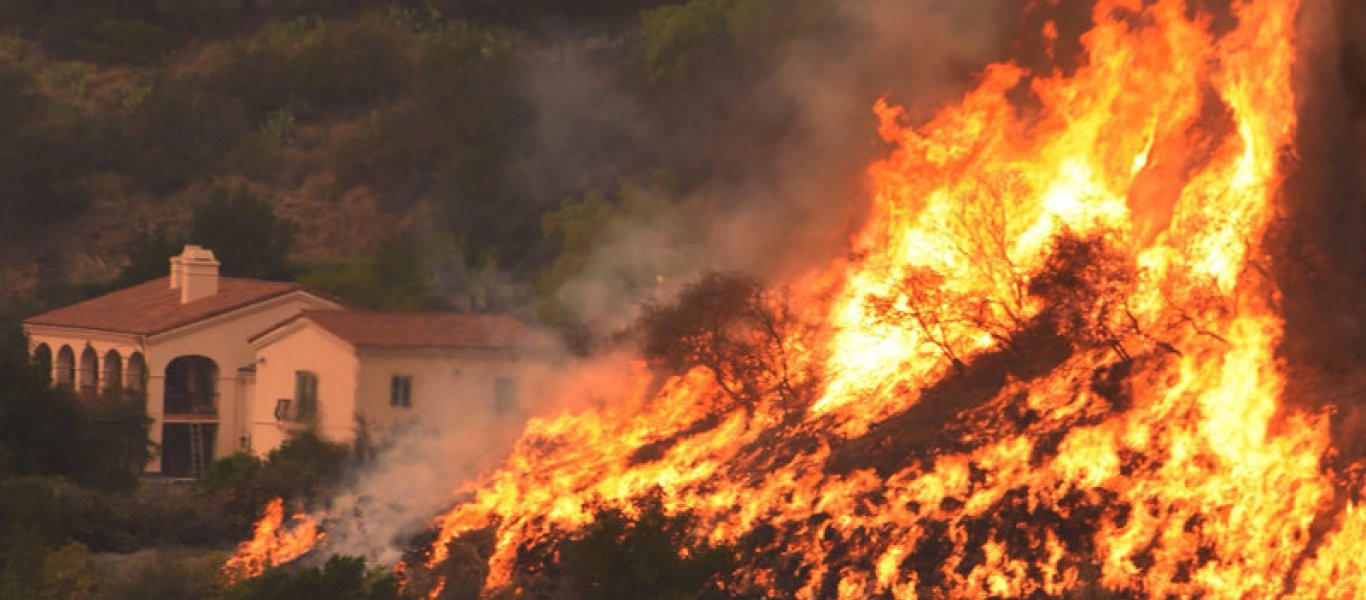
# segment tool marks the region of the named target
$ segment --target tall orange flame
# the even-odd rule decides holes
[[[1232,7],[1237,25],[1211,34],[1212,19],[1178,0],[1099,0],[1083,43],[1088,61],[1072,74],[1034,73],[1008,62],[987,67],[976,89],[920,127],[908,127],[900,109],[881,100],[879,132],[892,151],[869,169],[872,210],[848,260],[792,284],[794,302],[807,325],[785,341],[799,372],[817,373],[820,389],[796,418],[775,398],[736,408],[701,367],[658,384],[642,368],[623,378],[632,383],[594,392],[610,407],[533,421],[505,465],[469,490],[469,498],[441,518],[429,565],[446,561],[448,542],[470,531],[492,527],[496,538],[485,590],[514,586],[517,547],[589,523],[591,500],[623,501],[659,487],[667,507],[700,514],[699,539],[746,544],[744,551],[804,565],[778,595],[814,597],[1048,595],[1095,587],[1153,596],[1263,597],[1285,593],[1319,597],[1366,593],[1366,559],[1355,549],[1366,530],[1366,509],[1336,500],[1326,416],[1293,411],[1281,402],[1285,377],[1274,352],[1281,334],[1275,284],[1262,274],[1259,242],[1273,215],[1297,128],[1292,78],[1296,0],[1237,0]],[[750,561],[729,579],[736,590],[774,590],[776,561]],[[765,543],[746,535],[762,524],[776,534]],[[1009,99],[1024,92],[1032,98],[1028,112]],[[638,450],[652,443],[663,449],[644,459]]]
[[[240,544],[235,555],[224,564],[222,571],[228,582],[255,577],[270,567],[291,562],[310,551],[324,536],[318,532],[316,523],[309,515],[294,514],[288,523],[285,522],[283,500],[277,497],[267,504],[262,518],[257,522],[252,539]]]

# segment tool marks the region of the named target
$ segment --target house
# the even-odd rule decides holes
[[[170,261],[170,275],[31,317],[23,322],[34,362],[48,367],[54,385],[72,388],[84,402],[97,402],[108,393],[131,393],[145,398],[151,439],[158,451],[146,470],[174,477],[200,476],[213,459],[244,449],[262,455],[279,446],[290,433],[308,427],[337,442],[354,439],[358,422],[382,428],[442,404],[441,386],[486,386],[488,412],[496,413],[495,403],[515,399],[519,369],[527,364],[518,349],[536,337],[530,328],[508,316],[435,313],[393,314],[346,310],[337,302],[295,284],[219,276],[219,263],[210,250],[190,245]]]
[[[550,364],[551,339],[509,315],[446,313],[395,313],[342,310],[307,310],[254,336],[249,342],[257,358],[254,373],[255,388],[251,439],[262,448],[276,447],[294,430],[312,428],[331,440],[348,441],[361,432],[381,439],[397,425],[417,422],[440,423],[443,429],[459,434],[463,428],[486,428],[524,417],[525,408],[521,392],[528,379],[536,379]]]

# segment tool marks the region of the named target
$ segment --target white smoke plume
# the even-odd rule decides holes
[[[632,322],[643,303],[662,300],[705,271],[742,271],[774,282],[841,255],[860,216],[857,207],[864,167],[884,149],[877,142],[871,106],[883,95],[907,106],[911,116],[922,119],[969,88],[977,69],[1004,53],[1009,2],[966,3],[948,0],[870,0],[835,3],[842,33],[832,37],[790,43],[754,87],[726,90],[725,110],[692,115],[688,124],[659,122],[643,108],[646,103],[608,75],[610,67],[593,63],[592,40],[568,39],[556,44],[526,75],[525,92],[538,114],[538,146],[521,167],[528,193],[541,194],[558,187],[613,186],[612,175],[666,163],[709,165],[708,171],[726,174],[690,187],[681,198],[652,214],[620,216],[602,235],[580,276],[561,287],[560,299],[579,319],[607,333]],[[479,401],[468,390],[450,389],[443,409],[398,435],[325,511],[326,553],[364,556],[383,565],[398,561],[405,545],[457,501],[457,490],[498,463],[520,434],[522,421],[492,421],[470,405]],[[530,417],[568,409],[565,401],[591,402],[593,384],[607,385],[625,360],[615,354],[566,367],[529,395],[539,399],[526,405]],[[692,129],[723,133],[704,139],[670,137],[667,133]],[[777,125],[755,129],[751,120],[777,121]],[[578,396],[564,391],[567,380],[577,381]]]

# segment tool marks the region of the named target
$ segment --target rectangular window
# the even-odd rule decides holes
[[[308,371],[296,371],[295,408],[294,421],[299,422],[314,422],[318,415],[318,405],[317,394],[319,378],[315,373]]]
[[[518,381],[511,377],[497,377],[494,382],[494,412],[501,416],[508,416],[520,414],[521,410],[519,399]]]
[[[394,375],[391,379],[391,393],[390,402],[391,406],[407,408],[411,407],[411,400],[412,380],[412,376]]]

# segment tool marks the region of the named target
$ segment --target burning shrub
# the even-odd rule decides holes
[[[270,570],[258,577],[245,580],[225,589],[220,597],[224,600],[276,600],[323,599],[356,600],[397,600],[408,597],[401,593],[398,579],[383,569],[367,570],[364,559],[357,557],[333,556],[320,568],[278,568]]]
[[[664,368],[680,374],[698,366],[708,368],[720,388],[738,404],[751,408],[770,393],[776,392],[784,406],[798,406],[805,379],[796,377],[791,364],[787,341],[793,333],[795,322],[784,303],[766,294],[758,282],[750,278],[733,274],[710,273],[683,291],[672,305],[647,307],[640,323],[644,354]]]
[[[336,489],[350,465],[351,456],[347,447],[325,441],[311,433],[304,433],[290,440],[272,452],[264,462],[247,453],[236,453],[215,461],[204,478],[195,483],[197,493],[221,511],[232,527],[243,534],[250,531],[252,524],[259,517],[258,510],[272,498],[278,497],[305,502],[327,498]]]
[[[442,600],[478,600],[489,572],[488,562],[495,546],[494,529],[490,527],[469,532],[450,541],[446,546],[449,558],[430,570],[422,566],[424,558],[411,556],[404,563],[408,565],[420,565],[407,571],[407,590],[428,590],[440,585],[442,590],[438,597]]]
[[[1102,237],[1082,238],[1066,234],[1057,237],[1042,270],[1020,287],[1029,295],[1042,301],[1042,309],[1036,320],[1077,346],[1108,344],[1124,357],[1128,356],[1120,341],[1121,335],[1137,331],[1137,325],[1123,304],[1132,289],[1136,276],[1131,262],[1121,254],[1108,247]],[[991,300],[958,293],[945,287],[946,277],[932,268],[912,266],[888,295],[869,295],[865,301],[871,313],[881,322],[917,330],[924,342],[935,347],[961,372],[965,369],[965,354],[977,333],[987,334],[1005,348],[1012,348],[1017,337],[1031,321],[1022,318],[1016,309],[1001,306]]]
[[[719,578],[730,572],[737,562],[734,549],[727,546],[714,546],[694,538],[698,517],[688,510],[669,514],[663,504],[663,494],[657,489],[625,505],[599,504],[593,507],[594,521],[572,536],[550,543],[530,544],[518,554],[522,579],[516,582],[531,597],[560,597],[634,600],[639,598],[694,599],[727,597],[720,587]]]
[[[1134,268],[1128,258],[1108,247],[1102,237],[1080,239],[1071,235],[1062,235],[1055,239],[1051,253],[1042,271],[1030,280],[1028,290],[1031,295],[1043,300],[1045,304],[1041,317],[1051,322],[1059,333],[1077,345],[1108,344],[1122,357],[1129,357],[1120,340],[1123,334],[1137,329],[1137,325],[1125,306],[1135,280]]]
[[[951,334],[955,326],[972,321],[964,312],[944,310],[948,306],[957,304],[942,287],[945,278],[931,268],[914,268],[909,270],[897,288],[895,295],[879,296],[869,296],[866,300],[869,309],[880,321],[918,329],[926,341],[941,352],[961,371],[966,366],[955,348],[957,341]]]

